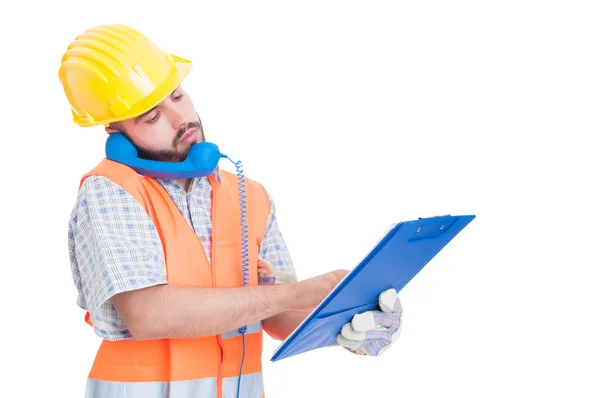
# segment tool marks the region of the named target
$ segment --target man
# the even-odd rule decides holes
[[[261,359],[263,330],[274,339],[284,340],[347,273],[344,269],[330,272],[299,282],[279,228],[273,200],[259,182],[246,178],[248,247],[243,275],[240,227],[238,193],[237,176],[215,167],[210,175],[188,178],[143,176],[125,164],[104,158],[95,168],[83,176],[69,225],[69,250],[74,281],[78,291],[77,304],[86,311],[85,319],[102,340],[87,382],[86,397],[115,397],[264,397]],[[190,61],[165,53],[135,29],[121,25],[106,25],[87,30],[73,41],[62,58],[59,76],[72,109],[73,121],[80,126],[103,126],[108,134],[122,133],[137,150],[139,158],[161,162],[179,162],[185,160],[192,145],[205,141],[203,126],[190,97],[181,85],[191,68]],[[395,341],[400,330],[402,311],[394,289],[381,293],[380,310],[359,314],[339,332],[338,344],[359,355],[379,355]],[[250,283],[243,287],[243,278]]]

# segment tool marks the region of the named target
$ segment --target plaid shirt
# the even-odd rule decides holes
[[[140,204],[125,190],[105,177],[99,176],[89,176],[82,185],[68,225],[68,245],[73,279],[78,292],[77,305],[90,312],[95,333],[104,339],[110,340],[131,339],[131,335],[109,299],[114,295],[123,292],[167,283],[165,262],[162,245],[153,222]],[[173,179],[156,179],[165,188],[189,224],[200,238],[210,264],[212,223],[210,218],[212,202],[210,181],[206,178],[195,178],[187,192]],[[271,206],[266,232],[258,254],[276,271],[289,273],[296,279],[295,269],[277,223],[274,203],[269,194]],[[221,183],[219,170],[217,167],[211,176]]]

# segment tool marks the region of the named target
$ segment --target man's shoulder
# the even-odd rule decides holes
[[[142,176],[130,167],[105,158],[95,167],[83,175],[80,182],[80,190],[85,185],[90,189],[98,190],[117,191],[122,194],[126,190],[133,196],[137,197],[138,191],[144,191],[145,186],[154,178]]]
[[[221,169],[219,171],[221,181],[238,191],[242,188],[246,195],[249,195],[259,202],[265,205],[265,208],[269,209],[270,213],[272,206],[272,198],[266,187],[259,180],[244,175],[243,181],[237,173]]]
[[[80,192],[89,192],[108,191],[122,189],[119,185],[108,177],[104,175],[96,174],[91,174],[82,179],[80,188]]]
[[[78,194],[78,202],[84,200],[87,202],[105,203],[108,201],[115,203],[122,204],[133,203],[135,200],[134,196],[118,183],[106,176],[102,175],[93,174],[86,177],[81,183]]]
[[[226,180],[231,183],[239,184],[241,181],[241,176],[235,172],[229,171],[220,168],[219,173],[221,180]],[[244,183],[258,186],[264,189],[264,185],[257,179],[244,175],[243,176]]]

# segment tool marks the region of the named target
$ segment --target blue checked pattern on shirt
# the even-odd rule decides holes
[[[78,292],[77,305],[90,312],[96,335],[108,340],[132,339],[131,335],[113,307],[110,298],[117,293],[167,283],[165,261],[161,242],[153,223],[141,205],[125,190],[105,177],[89,176],[82,185],[69,221],[68,234],[69,254],[74,282]],[[200,239],[210,262],[212,224],[210,215],[212,205],[211,186],[207,178],[195,178],[187,193],[174,179],[157,179],[169,194]],[[274,271],[290,272],[296,277],[293,264],[277,223],[275,206],[270,195],[271,207],[266,232],[258,254],[272,266]],[[211,176],[221,182],[218,167]]]

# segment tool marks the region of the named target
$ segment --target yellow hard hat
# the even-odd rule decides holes
[[[100,25],[84,32],[71,43],[63,56],[59,70],[59,78],[72,109],[73,121],[80,126],[91,126],[119,121],[138,116],[151,109],[169,95],[183,80],[188,74],[192,66],[191,61],[164,52],[138,31],[123,25]]]

